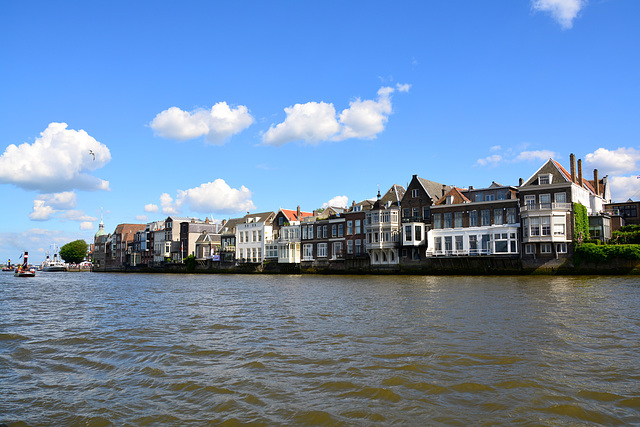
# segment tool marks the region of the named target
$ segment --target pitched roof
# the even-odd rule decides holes
[[[384,207],[389,201],[391,205],[400,205],[401,200],[404,195],[406,190],[403,186],[397,184],[393,184],[389,190],[383,195],[385,196],[380,196],[380,192],[378,192],[379,199],[373,205],[372,209],[379,209]]]
[[[300,218],[298,218],[297,211],[297,210],[282,209],[282,207],[280,210],[290,222],[295,221],[301,221],[303,217],[308,217],[313,215],[313,213],[309,212],[304,212],[300,211]]]
[[[442,192],[444,186],[445,193],[454,187],[447,185],[432,181],[416,176],[416,177],[429,197],[430,197],[433,203],[435,203],[440,199]]]
[[[243,223],[245,222],[244,218],[232,218],[234,219],[230,219],[222,226],[221,233],[224,234],[235,234],[235,229],[238,224]]]
[[[445,205],[447,200],[447,196],[454,196],[451,204],[455,204],[470,203],[470,199],[469,199],[463,194],[463,190],[457,187],[453,187],[440,198],[434,205]]]

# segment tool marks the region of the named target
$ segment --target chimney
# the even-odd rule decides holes
[[[209,224],[209,219],[210,218],[206,217],[205,222],[205,224]]]
[[[583,180],[582,167],[582,163],[581,159],[578,159],[577,166],[578,164],[578,184],[581,188],[583,185]]]
[[[576,178],[575,159],[575,156],[572,152],[570,155],[570,166],[571,180],[573,183],[577,183]]]
[[[523,178],[519,178],[519,186],[521,187],[523,184],[524,183]]]
[[[313,216],[316,217],[318,216],[318,210],[313,210]]]
[[[223,227],[226,223],[227,222],[226,219],[223,219],[221,223],[221,224]]]
[[[442,188],[442,196],[444,196],[446,192],[446,187],[443,183]]]
[[[594,184],[596,195],[600,195],[600,188],[599,181],[598,170],[596,169],[594,169]]]
[[[473,186],[469,186],[469,190],[473,190],[475,188]]]
[[[301,212],[300,207],[298,204],[297,209],[297,215],[296,219],[299,221],[300,221]]]

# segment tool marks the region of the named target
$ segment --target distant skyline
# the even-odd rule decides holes
[[[394,183],[406,186],[413,175],[459,187],[488,187],[493,181],[515,186],[552,157],[568,168],[570,152],[583,160],[584,176],[592,178],[594,168],[609,176],[614,202],[640,198],[640,30],[637,25],[640,3],[634,0],[529,0],[476,2],[452,1],[248,2],[112,2],[101,4],[74,2],[0,2],[0,126],[0,187],[4,193],[0,232],[0,262],[13,261],[26,249],[34,262],[40,262],[52,248],[80,238],[91,244],[102,214],[107,233],[121,223],[145,223],[176,215],[219,220],[283,208],[309,211],[330,205],[347,206],[387,190]]]

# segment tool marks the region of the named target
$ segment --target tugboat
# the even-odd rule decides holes
[[[12,266],[11,265],[11,260],[9,259],[6,266],[2,268],[2,271],[5,272],[13,272],[14,270]]]
[[[31,267],[28,266],[28,253],[26,250],[23,256],[23,264],[19,265],[16,269],[14,273],[15,278],[16,277],[35,277],[36,272],[35,268]]]
[[[67,264],[60,259],[58,257],[57,251],[55,251],[55,245],[54,248],[54,256],[53,260],[50,259],[48,253],[46,259],[42,265],[42,271],[49,272],[55,272],[68,271]]]

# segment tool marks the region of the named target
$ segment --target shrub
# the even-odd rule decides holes
[[[616,258],[636,260],[640,260],[640,245],[598,245],[591,243],[585,243],[580,245],[576,245],[574,259],[575,263],[579,264],[584,261],[598,264],[602,262],[607,262],[612,259]]]

